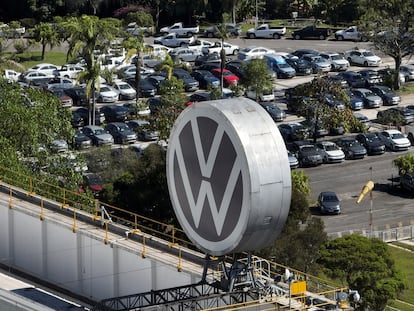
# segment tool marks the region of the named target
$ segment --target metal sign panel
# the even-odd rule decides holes
[[[199,248],[209,254],[218,256],[234,252],[254,250],[268,245],[281,232],[289,211],[291,192],[290,168],[285,145],[276,125],[266,111],[255,102],[246,98],[235,98],[197,103],[185,109],[177,119],[170,135],[167,157],[167,177],[170,195],[178,220],[188,236]]]

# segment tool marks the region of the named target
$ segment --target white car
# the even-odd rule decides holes
[[[50,74],[46,74],[42,72],[34,71],[27,71],[18,76],[18,81],[26,83],[46,83],[51,80],[55,78],[55,75]]]
[[[34,66],[27,70],[30,71],[34,71],[43,73],[47,75],[59,75],[59,71],[58,73],[59,67],[53,64],[47,63],[42,63]]]
[[[144,47],[144,52],[149,53],[153,55],[162,59],[163,59],[168,55],[171,50],[172,49],[163,45],[157,44],[145,44]]]
[[[85,68],[81,66],[77,65],[68,64],[64,65],[59,69],[59,76],[62,77],[73,79],[76,79],[80,72],[84,71]]]
[[[392,129],[388,129],[390,130],[384,130],[378,133],[378,136],[384,144],[385,144],[386,148],[392,151],[404,151],[409,149],[411,145],[411,144],[408,138],[398,130]]]
[[[111,86],[107,85],[101,85],[98,92],[98,96],[97,98],[98,102],[105,103],[112,103],[117,101],[119,97],[119,93],[112,88]]]
[[[223,48],[227,56],[228,55],[237,55],[239,52],[240,48],[238,45],[234,45],[227,42],[224,42],[223,45],[220,41],[216,41],[213,46],[207,47],[202,49],[202,52],[205,54],[215,53],[220,54],[222,49]]]
[[[354,64],[363,66],[368,67],[375,67],[379,66],[382,62],[382,60],[379,56],[375,55],[372,51],[363,49],[359,49],[357,50],[353,50],[345,52],[345,57],[349,62],[351,65]]]
[[[335,142],[327,141],[322,141],[316,144],[316,145],[323,153],[323,162],[326,163],[330,163],[341,162],[345,160],[345,155],[343,151],[339,148]]]
[[[131,100],[136,98],[136,90],[127,83],[122,81],[115,81],[113,85],[114,89],[119,93],[119,100]]]
[[[10,82],[17,82],[21,73],[14,70],[9,69],[5,69],[4,72],[4,76],[3,74],[4,79],[5,79]]]
[[[402,73],[404,77],[404,82],[406,82],[414,80],[414,65],[401,65],[400,68],[400,74]]]
[[[266,102],[273,101],[275,100],[275,96],[272,88],[267,90],[264,90],[258,94],[258,100],[261,102]],[[251,99],[256,100],[257,93],[255,89],[250,89],[246,90],[246,97],[247,97]]]
[[[126,77],[124,78],[135,78],[136,72],[136,66],[134,65],[129,65],[124,67],[121,67],[119,71],[123,74],[120,74]],[[149,75],[155,73],[155,70],[150,68],[142,67],[140,67],[140,71],[141,77],[144,77]]]
[[[250,46],[249,46],[239,51],[238,55],[238,59],[241,60],[246,60],[258,58],[262,58],[265,54],[275,53],[275,50],[264,47]]]
[[[336,52],[323,52],[318,55],[325,59],[331,63],[331,70],[334,71],[346,71],[350,66],[350,65],[349,61],[345,59],[343,55]]]

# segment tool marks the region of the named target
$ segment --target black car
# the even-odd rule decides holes
[[[126,144],[131,144],[136,142],[137,138],[137,134],[130,128],[129,128],[127,124],[123,122],[111,122],[106,125],[106,130],[113,136],[114,140],[115,143]]]
[[[225,65],[225,68],[233,73],[241,79],[245,78],[244,77],[244,67],[245,62],[238,60],[233,60],[229,62],[228,61]]]
[[[356,140],[357,140],[366,148],[368,156],[369,155],[379,155],[384,154],[386,150],[385,145],[379,137],[374,133],[361,133],[356,136]]]
[[[183,81],[185,91],[189,92],[196,91],[199,89],[199,82],[192,77],[189,72],[183,69],[178,69],[178,68],[173,70],[173,76],[182,81]]]
[[[221,86],[220,85],[220,80],[216,77],[209,71],[205,70],[195,70],[191,72],[191,76],[199,82],[199,87],[203,89],[213,88]]]
[[[103,106],[100,110],[104,113],[106,122],[124,122],[127,118],[129,111],[128,107],[113,105],[109,105],[107,106]]]
[[[214,63],[219,64],[221,63],[221,59],[219,54],[215,53],[211,53],[209,54],[205,54],[199,55],[195,58],[194,65],[195,67],[199,67],[203,65],[203,64]]]
[[[92,140],[82,132],[78,130],[74,132],[76,133],[75,134],[72,143],[72,147],[79,150],[82,149],[86,149],[91,147],[92,145]]]
[[[263,103],[265,102],[259,104],[267,111],[274,121],[278,121],[276,122],[283,121],[286,117],[286,112],[274,104],[272,103]]]
[[[292,152],[297,158],[299,162],[300,167],[317,166],[323,164],[323,158],[322,151],[312,143],[307,141],[297,141],[287,144],[288,150]]]
[[[299,58],[306,54],[318,55],[320,54],[319,51],[312,49],[298,49],[291,53],[293,55]]]
[[[401,101],[401,97],[388,87],[386,86],[380,85],[377,85],[370,87],[371,92],[372,91],[383,99],[383,104],[386,105],[398,105]]]
[[[140,97],[152,97],[156,95],[158,90],[156,86],[151,82],[149,78],[142,78],[144,79],[140,79],[139,85],[140,93]],[[135,89],[135,78],[132,77],[125,80],[130,85]]]
[[[148,82],[149,82],[159,91],[160,88],[162,84],[166,79],[166,74],[162,74],[160,73],[158,74],[152,74],[145,78]]]
[[[63,90],[68,96],[72,98],[73,104],[75,106],[87,106],[88,104],[88,100],[86,95],[86,91],[84,87],[77,86],[69,88]]]
[[[296,122],[287,122],[289,123],[285,123],[278,125],[278,128],[284,140],[288,142],[293,141],[307,139],[309,134],[308,130],[305,126],[300,123]]]
[[[77,112],[72,110],[72,116],[71,123],[73,128],[77,128],[81,127],[85,125],[85,121],[83,117]]]
[[[89,112],[88,108],[84,107],[81,107],[75,110],[75,111],[84,121],[84,125],[89,124],[90,124],[89,119]],[[103,124],[105,120],[105,116],[101,110],[99,109],[95,109],[95,125],[99,125]]]
[[[408,173],[406,174],[401,174],[400,177],[400,186],[407,191],[412,192],[410,193],[414,194],[414,173]]]
[[[296,73],[296,75],[308,75],[312,74],[313,68],[312,70],[312,65],[308,62],[302,59],[290,58],[288,59],[286,59],[286,61],[291,67],[295,69]]]
[[[377,117],[377,121],[382,124],[396,123],[400,123],[400,122],[406,125],[414,122],[414,112],[413,110],[406,107],[393,107],[385,110],[379,111],[378,110]]]
[[[350,87],[360,88],[361,87],[366,87],[366,81],[365,79],[360,73],[352,71],[345,71],[337,74],[337,75],[347,82]]]
[[[362,144],[353,137],[344,137],[339,139],[336,142],[339,147],[343,150],[346,159],[360,159],[364,158],[367,154],[367,151],[365,147],[361,145]]]
[[[369,69],[364,69],[366,70],[362,70],[358,71],[362,76],[365,80],[366,87],[372,86],[375,85],[382,83],[382,78],[380,74],[375,70]]]
[[[336,193],[332,191],[324,191],[319,194],[318,199],[318,206],[321,214],[340,214],[341,212],[341,204],[339,199]],[[326,304],[326,302],[323,303]]]

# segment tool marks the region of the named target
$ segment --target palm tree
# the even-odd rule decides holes
[[[42,46],[42,48],[41,59],[44,60],[45,56],[45,54],[46,46],[49,45],[51,49],[56,45],[58,45],[60,42],[57,31],[54,29],[53,25],[49,23],[42,22],[38,24],[37,24],[34,29],[34,37],[35,41],[40,42]]]
[[[223,96],[223,73],[226,61],[226,53],[224,49],[224,41],[228,39],[230,34],[226,31],[226,27],[224,19],[223,21],[217,28],[217,36],[221,41],[221,47],[220,56],[221,60],[220,65],[221,63],[220,69],[221,67],[220,82],[220,86],[221,96]]]
[[[86,93],[89,104],[92,93],[92,105],[89,105],[89,124],[95,124],[95,108],[96,104],[94,95],[97,81],[99,89],[99,78],[101,71],[101,65],[99,61],[95,59],[94,52],[100,45],[109,46],[111,41],[115,38],[118,33],[120,28],[118,23],[113,19],[104,19],[100,20],[99,17],[83,15],[84,16],[71,18],[61,23],[68,35],[68,40],[70,48],[68,55],[72,57],[79,56],[83,57],[86,64],[86,70],[80,74],[78,79],[83,79],[86,83]]]

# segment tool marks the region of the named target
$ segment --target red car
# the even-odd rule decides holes
[[[239,79],[235,74],[230,71],[226,69],[223,69],[223,85],[227,87],[231,85],[237,85]],[[219,68],[215,68],[210,71],[218,78],[221,79],[221,69]]]

